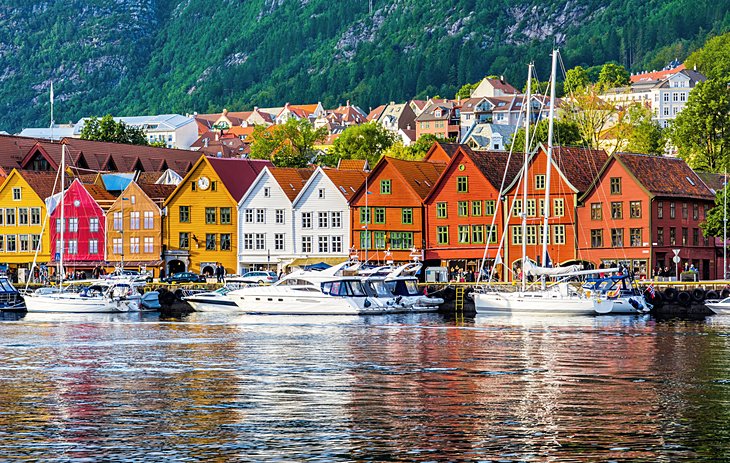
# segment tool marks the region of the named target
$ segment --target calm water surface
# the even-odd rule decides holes
[[[368,318],[236,316],[197,314],[181,321],[160,321],[156,316],[52,315],[30,314],[21,319],[0,321],[0,460],[57,461],[270,461],[274,460],[319,461],[454,461],[458,460],[507,461],[730,461],[730,317],[700,321],[658,322],[649,318],[482,318],[453,321],[438,315],[385,316]]]

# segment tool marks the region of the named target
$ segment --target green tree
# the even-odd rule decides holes
[[[475,82],[477,83],[465,84],[457,91],[455,95],[455,99],[465,99],[470,98],[471,94],[478,86],[480,82]]]
[[[291,118],[284,124],[269,127],[255,126],[252,138],[250,157],[254,159],[270,159],[274,165],[281,167],[306,167],[312,160],[315,153],[314,146],[326,140],[328,131],[324,127],[315,130],[307,119],[298,120]]]
[[[677,116],[670,129],[670,140],[678,148],[680,156],[687,161],[692,168],[714,172],[718,172],[724,167],[729,167],[727,156],[730,148],[730,90],[724,81],[714,80],[708,80],[697,84],[690,94],[686,106]]]
[[[723,189],[717,192],[715,200],[715,206],[709,210],[705,219],[700,225],[701,228],[705,237],[721,237],[724,233],[724,214],[727,214],[727,217],[730,218],[730,201],[727,202],[728,210],[724,212],[725,197],[728,193],[728,189],[730,185],[726,185]]]
[[[554,145],[569,146],[583,145],[583,139],[581,135],[579,126],[574,122],[562,119],[554,121]],[[533,148],[541,143],[547,144],[549,128],[549,120],[540,120],[536,126],[531,127],[531,147]],[[524,128],[520,128],[515,134],[509,146],[513,146],[516,151],[524,151],[525,135]]]
[[[402,142],[397,142],[391,146],[383,152],[383,156],[386,156],[398,159],[418,161],[422,160],[425,153],[419,150],[412,149],[412,145],[408,147],[404,146]]]
[[[411,153],[414,158],[422,159],[435,142],[454,142],[454,139],[445,139],[437,136],[433,134],[425,134],[420,137],[413,143],[407,147]]]
[[[391,147],[396,142],[396,136],[381,125],[374,122],[370,122],[365,124],[350,126],[339,135],[335,140],[332,149],[328,152],[323,162],[328,165],[335,165],[339,159],[367,159],[369,164],[373,166],[377,163],[384,151]]]
[[[631,105],[628,110],[628,116],[630,127],[627,136],[627,145],[626,149],[631,152],[658,155],[663,153],[666,142],[662,129],[657,122],[652,119],[652,113],[650,109],[639,105]]]
[[[719,79],[727,82],[730,78],[730,32],[725,34],[715,37],[707,41],[703,48],[696,51],[689,56],[684,64],[690,69],[696,66],[698,70],[711,79]]]
[[[608,129],[612,119],[617,113],[616,107],[604,101],[599,97],[597,85],[593,85],[576,94],[571,98],[565,100],[564,109],[566,113],[565,120],[575,123],[578,127],[583,142],[591,148],[596,149],[600,148],[601,135]]]
[[[630,84],[630,74],[624,67],[624,66],[613,63],[605,63],[602,68],[598,78],[598,83],[603,89],[626,86]]]
[[[564,89],[566,94],[570,94],[581,91],[588,87],[591,83],[588,73],[582,66],[577,66],[568,70],[566,74],[566,78],[564,84]]]
[[[108,114],[100,119],[93,117],[87,119],[81,132],[80,139],[91,140],[138,145],[148,145],[147,139],[142,129],[128,126],[122,121],[116,122],[110,114]]]

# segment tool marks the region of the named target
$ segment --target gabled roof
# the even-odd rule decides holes
[[[511,85],[507,82],[501,79],[495,78],[485,78],[484,80],[488,81],[494,89],[499,90],[506,94],[519,94],[518,90]]]
[[[90,195],[97,203],[112,202],[117,198],[102,187],[95,184],[83,184],[83,187],[88,191]]]
[[[267,169],[273,178],[274,178],[290,201],[292,203],[303,188],[313,173],[315,169],[307,168],[291,168],[271,167]]]
[[[347,201],[351,198],[364,182],[367,175],[367,173],[361,170],[350,170],[328,169],[326,168],[321,170],[333,183],[340,193],[344,196]]]
[[[370,121],[376,121],[378,120],[385,109],[387,105],[380,105],[374,109],[370,111],[370,112],[367,116],[367,120]]]
[[[424,161],[429,160],[437,150],[441,150],[447,155],[449,159],[452,159],[459,149],[460,145],[456,143],[448,143],[437,141],[435,141],[424,157]]]
[[[686,65],[682,64],[675,68],[649,72],[632,75],[630,77],[630,81],[633,83],[641,81],[654,81],[661,80],[684,69]]]
[[[163,202],[176,190],[176,185],[172,185],[149,183],[137,183],[138,187],[154,202]]]
[[[0,167],[8,173],[15,168],[20,168],[20,163],[29,151],[39,140],[33,138],[5,135],[0,135]]]
[[[213,158],[207,158],[208,163],[216,172],[231,196],[238,203],[245,193],[261,171],[266,167],[273,167],[273,164],[267,160],[260,160]]]
[[[22,171],[14,169],[17,175],[23,178],[39,197],[42,201],[54,194],[54,186],[56,183],[56,172],[50,172]],[[70,184],[71,179],[67,177],[66,182]],[[56,190],[60,191],[60,185],[56,185]]]
[[[715,194],[723,189],[730,178],[727,174],[723,174],[704,172],[695,172],[703,181]]]
[[[678,197],[714,200],[715,196],[710,189],[697,174],[689,166],[684,160],[678,158],[630,153],[616,153],[614,157],[621,162],[636,180],[652,195],[664,197]]]
[[[364,171],[369,170],[369,166],[367,160],[355,159],[340,159],[337,166],[337,170],[349,170]]]
[[[599,172],[609,158],[604,150],[598,150],[576,147],[554,147],[553,152],[553,162],[572,186],[577,189],[579,194],[588,190]],[[541,148],[546,151],[546,146]]]
[[[375,176],[387,164],[391,164],[396,172],[401,176],[403,180],[422,200],[426,198],[446,167],[446,163],[440,163],[424,161],[412,161],[402,160],[385,156],[378,163],[368,177]],[[364,183],[350,199],[358,195],[364,187]]]

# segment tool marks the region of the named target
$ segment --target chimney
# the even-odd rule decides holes
[[[390,103],[391,106],[395,105],[395,103],[396,102],[392,101]]]
[[[350,105],[350,100],[348,100],[350,99],[346,100],[346,106],[349,107]]]
[[[258,106],[254,106],[253,111],[258,111],[259,107],[258,109]]]
[[[502,75],[500,75],[500,82],[503,83],[504,83],[504,76]]]
[[[228,111],[225,107],[222,112],[222,113],[224,116],[227,115]]]
[[[219,134],[220,133],[216,132],[215,139],[217,142],[219,139]]]

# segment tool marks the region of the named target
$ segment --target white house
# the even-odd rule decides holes
[[[300,192],[314,170],[306,169],[265,167],[259,174],[241,199],[238,205],[238,269],[240,273],[255,269],[268,269],[279,272],[287,265],[293,261],[300,252],[296,245],[295,236],[295,219],[292,203]]]
[[[349,257],[350,241],[350,210],[348,202],[365,180],[367,174],[362,170],[331,169],[318,167],[294,201],[295,229],[296,248],[300,258],[304,258],[307,263],[330,259],[345,259]]]
[[[198,127],[194,117],[175,114],[163,114],[165,115],[119,117],[113,117],[116,122],[122,121],[129,127],[141,128],[150,143],[160,142],[164,142],[168,148],[189,149],[192,144],[198,139]],[[79,138],[86,122],[88,118],[84,118],[75,124],[73,132],[73,138]]]

